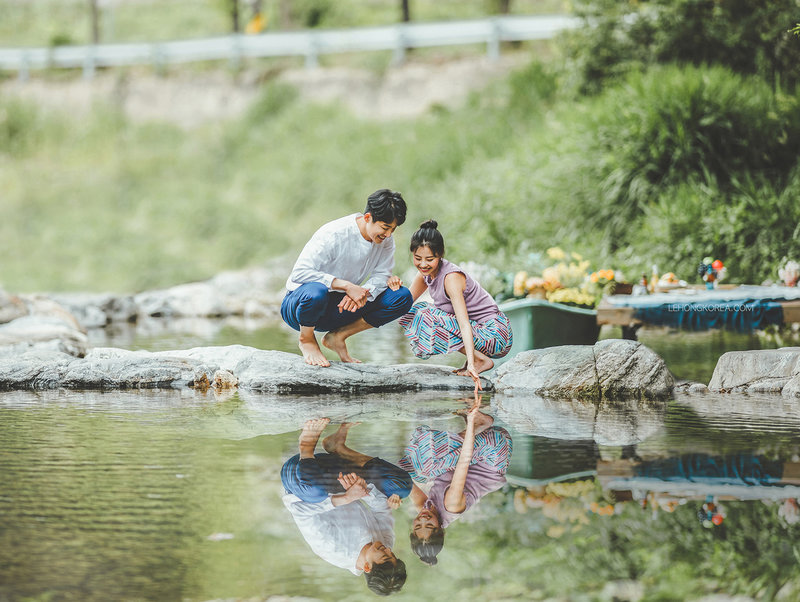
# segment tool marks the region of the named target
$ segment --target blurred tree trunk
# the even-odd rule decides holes
[[[91,19],[91,39],[93,44],[98,44],[100,40],[100,18],[98,0],[89,0]]]
[[[409,0],[401,0],[401,4],[402,20],[404,22],[410,22],[411,18],[410,13],[410,9]]]
[[[511,0],[499,0],[498,7],[498,12],[502,14],[509,14],[510,10]]]
[[[239,0],[229,0],[230,6],[230,13],[232,21],[232,29],[233,33],[240,33],[240,27]]]
[[[286,30],[291,28],[291,0],[279,0],[279,11],[280,25],[282,29]]]

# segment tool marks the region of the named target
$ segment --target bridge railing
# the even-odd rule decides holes
[[[26,79],[31,70],[51,68],[81,68],[85,78],[92,78],[96,68],[143,64],[151,64],[158,68],[189,62],[225,60],[235,64],[245,58],[258,57],[304,57],[307,67],[316,67],[321,54],[392,50],[395,62],[402,61],[407,49],[440,46],[474,44],[486,44],[488,56],[493,59],[499,58],[501,42],[552,38],[560,31],[578,26],[579,20],[568,16],[549,16],[505,16],[476,20],[423,23],[412,23],[344,30],[308,30],[293,32],[278,32],[255,35],[237,35],[167,42],[56,46],[45,48],[0,48],[0,70],[17,71],[21,79]]]

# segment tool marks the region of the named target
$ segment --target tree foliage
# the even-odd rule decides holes
[[[737,73],[761,75],[774,87],[791,88],[799,82],[800,46],[791,34],[791,28],[797,22],[798,6],[796,0],[646,0],[635,2],[620,2],[616,0],[577,0],[575,13],[586,21],[586,26],[570,37],[566,48],[576,70],[579,88],[586,92],[597,92],[605,82],[633,69],[640,69],[650,64],[671,62],[725,65]]]

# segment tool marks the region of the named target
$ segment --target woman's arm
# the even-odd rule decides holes
[[[453,307],[461,333],[462,340],[464,344],[464,350],[467,360],[467,372],[475,382],[476,386],[480,388],[480,378],[474,366],[474,342],[472,328],[469,319],[464,296],[464,292],[466,285],[466,277],[462,274],[458,272],[451,272],[445,276],[444,287]]]
[[[409,498],[414,505],[417,511],[421,510],[424,504],[428,500],[428,496],[418,487],[416,483],[412,483],[412,489],[409,495]]]
[[[428,288],[421,274],[417,273],[409,289],[412,295],[413,300],[416,301],[419,297]]]
[[[464,490],[469,467],[470,466],[473,454],[475,434],[474,429],[474,420],[480,406],[479,402],[470,411],[467,415],[467,423],[462,446],[451,483],[446,492],[444,498],[444,504],[446,511],[454,513],[462,513],[466,508],[466,499],[464,495]]]

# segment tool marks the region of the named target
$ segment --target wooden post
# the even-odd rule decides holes
[[[492,18],[490,37],[488,41],[487,48],[488,58],[492,61],[497,61],[500,56],[500,25],[496,18]]]
[[[230,4],[231,15],[232,21],[232,29],[233,33],[239,33],[240,29],[239,8],[239,0],[229,0]]]
[[[396,25],[396,45],[393,52],[392,64],[397,65],[401,64],[405,61],[406,55],[406,46],[404,29],[404,25]]]
[[[98,0],[89,0],[91,20],[91,38],[92,44],[98,44],[100,40],[100,28],[99,21],[100,17],[99,12]]]

